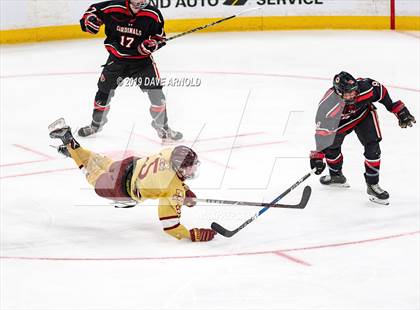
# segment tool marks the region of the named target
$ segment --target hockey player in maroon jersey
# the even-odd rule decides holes
[[[150,112],[152,119],[152,125],[161,139],[176,141],[182,139],[182,134],[169,128],[168,123],[165,97],[163,93],[159,75],[156,65],[151,54],[165,44],[164,20],[162,14],[156,7],[149,5],[150,0],[113,0],[94,4],[89,7],[80,21],[82,30],[92,34],[97,34],[102,24],[105,26],[106,38],[104,44],[109,54],[109,58],[104,66],[98,82],[98,90],[95,97],[91,124],[79,129],[78,134],[85,137],[100,131],[107,121],[107,117],[110,107],[110,102],[118,85],[125,78],[131,78],[148,96],[151,103]]]
[[[343,155],[341,151],[341,146],[346,136],[354,130],[364,148],[365,164],[365,179],[367,186],[367,192],[371,201],[383,204],[388,204],[389,193],[379,186],[380,157],[381,153],[379,142],[382,138],[375,106],[372,102],[378,102],[384,105],[387,110],[395,114],[401,128],[411,127],[416,121],[405,106],[400,100],[393,102],[390,97],[386,88],[378,82],[369,78],[360,78],[356,80],[353,76],[346,72],[341,72],[334,77],[333,87],[328,90],[319,104],[316,119],[316,131],[315,135],[316,145],[316,151],[312,151],[310,155],[310,164],[312,169],[316,167],[316,174],[321,174],[325,168],[324,157],[329,170],[329,175],[322,176],[320,180],[321,184],[348,187],[346,179],[342,172],[343,162]]]

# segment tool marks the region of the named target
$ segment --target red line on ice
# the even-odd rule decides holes
[[[284,74],[268,73],[246,72],[239,72],[217,71],[195,71],[173,70],[164,71],[162,72],[169,73],[189,73],[200,74],[198,73],[207,74],[231,75],[254,76],[272,77],[287,78],[299,79],[310,80],[318,80],[329,81],[332,79],[330,78],[312,76],[294,75]],[[10,75],[6,75],[0,76],[0,78],[22,78],[31,77],[54,76],[79,75],[97,74],[98,75],[100,74],[99,70],[98,72],[68,72],[46,73],[20,74]],[[416,92],[420,92],[420,89],[406,87],[393,85],[387,85],[388,87],[393,88]]]
[[[33,149],[29,147],[18,144],[13,144],[13,146],[27,151],[41,156],[45,158],[46,159],[56,159],[53,157],[48,155]]]
[[[285,78],[300,79],[309,80],[315,80],[330,81],[332,78],[318,77],[313,76],[293,75],[284,74],[268,73],[246,72],[240,72],[218,71],[193,71],[171,70],[166,72],[181,73],[193,73],[197,74],[201,73],[206,74],[234,75],[253,76],[274,77]],[[391,85],[387,85],[387,87],[399,89],[416,92],[420,92],[420,89],[404,87],[400,86]]]
[[[407,236],[418,234],[420,233],[420,231],[413,231],[415,232],[402,233],[400,234],[387,236],[368,239],[362,240],[354,241],[339,243],[323,245],[304,247],[298,248],[294,248],[282,250],[280,251],[285,252],[302,251],[318,249],[327,248],[337,247],[349,245],[353,245],[371,242],[392,239]]]
[[[51,173],[58,172],[73,170],[78,170],[78,168],[64,168],[62,169],[47,170],[28,173],[18,174],[14,175],[0,176],[0,179],[14,178],[19,177],[30,176],[34,175]]]
[[[279,255],[286,258],[286,256],[291,260],[299,260],[284,253],[285,252],[292,252],[314,250],[326,248],[330,248],[361,244],[398,238],[419,234],[420,231],[414,231],[399,234],[367,239],[338,243],[320,245],[286,249],[272,250],[253,252],[230,253],[222,254],[197,255],[181,256],[146,257],[107,257],[109,258],[99,257],[96,258],[92,257],[40,257],[18,256],[0,256],[0,259],[19,260],[37,260],[60,261],[119,261],[142,260],[166,260],[185,259],[214,258],[238,256],[267,255]],[[301,261],[302,263],[306,262]]]
[[[227,165],[200,155],[200,159],[201,157],[202,159],[217,165],[228,169],[235,169],[235,168],[229,165]],[[139,137],[156,144],[161,145],[161,143],[155,140],[143,135],[133,132],[132,134],[135,136]]]
[[[242,134],[225,136],[215,137],[206,138],[188,141],[184,141],[187,143],[194,143],[205,142],[210,141],[227,139],[239,137],[244,137],[249,136],[267,134],[264,132],[255,132],[251,133],[246,133]]]
[[[312,265],[302,260],[297,258],[290,255],[288,255],[280,251],[276,252],[272,252],[275,254],[296,263],[307,266],[312,266]]]
[[[20,162],[10,163],[4,164],[0,164],[0,167],[4,167],[13,166],[23,165],[33,163],[35,163],[47,161],[50,159],[41,159],[39,160],[26,161]]]
[[[268,145],[279,144],[287,142],[286,140],[282,140],[278,141],[266,142],[263,143],[251,144],[232,146],[224,148],[215,149],[205,150],[201,150],[198,152],[203,153],[216,152],[221,151],[234,149],[238,149],[251,147],[255,147]]]
[[[56,159],[56,158],[50,156],[32,149],[28,147],[17,144],[12,144],[17,147],[44,157],[46,159],[4,164],[0,164],[0,167],[4,167],[21,165],[40,162]],[[260,146],[274,144],[282,143],[287,141],[273,141],[275,142],[262,143],[258,144],[242,145],[224,148],[207,150],[199,151],[203,153],[210,152],[214,152],[226,150]],[[56,170],[50,170],[28,173],[20,174],[5,176],[0,177],[0,179],[12,178],[19,177],[50,173],[70,170],[68,169],[58,169]],[[219,137],[215,137],[197,140],[196,142],[207,141],[211,140],[224,139],[254,135],[264,134],[264,132],[256,132],[254,133],[249,133],[229,136]],[[159,145],[161,143],[146,136],[141,135],[137,133],[132,134],[139,137]],[[217,161],[201,156],[205,160],[214,164],[224,167],[227,165]],[[227,166],[228,169],[236,169],[231,166]]]
[[[220,136],[216,137],[212,137],[194,140],[188,141],[182,141],[185,143],[194,143],[211,141],[216,140],[231,139],[229,138],[244,137],[249,136],[266,134],[266,132],[249,132],[251,133],[246,133],[234,135]],[[156,141],[156,140],[143,135],[137,133],[133,133],[134,135],[147,140],[156,144],[160,144],[160,142]]]
[[[6,78],[4,79],[11,78],[17,78],[36,77],[40,77],[59,76],[78,75],[83,75],[100,74],[100,72],[99,71],[95,72],[91,71],[92,72],[87,71],[85,72],[54,72],[38,73],[18,74],[10,75],[0,76],[0,78]]]
[[[4,164],[0,164],[0,167],[5,167],[16,166],[34,163],[42,162],[56,159],[56,158],[43,153],[35,150],[26,146],[25,146],[18,144],[13,144],[13,146],[35,154],[40,156],[44,158],[44,159],[35,160],[18,162],[8,163]]]

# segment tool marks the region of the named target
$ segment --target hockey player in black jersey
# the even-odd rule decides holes
[[[348,187],[346,179],[342,172],[343,162],[343,155],[341,151],[341,146],[346,136],[354,130],[364,148],[365,164],[365,179],[367,186],[367,192],[371,201],[383,204],[388,204],[389,193],[379,186],[380,157],[381,153],[379,142],[382,138],[375,106],[372,102],[378,102],[384,105],[387,110],[395,114],[401,128],[411,127],[416,121],[405,106],[400,100],[393,102],[390,97],[386,88],[378,82],[369,78],[360,78],[356,80],[353,76],[346,72],[342,72],[334,76],[333,87],[329,89],[320,102],[316,117],[316,131],[315,135],[316,145],[316,151],[312,151],[310,155],[310,164],[312,169],[316,167],[316,174],[321,174],[325,168],[324,157],[329,170],[329,175],[322,176],[319,181],[323,184]]]
[[[104,24],[106,37],[104,44],[109,54],[109,58],[104,66],[98,82],[98,89],[95,98],[91,125],[80,128],[78,134],[83,137],[91,135],[101,130],[107,121],[107,117],[110,107],[110,102],[119,83],[125,78],[132,78],[142,91],[147,93],[151,103],[150,112],[152,119],[152,125],[162,140],[172,140],[176,141],[182,139],[182,133],[169,129],[166,108],[166,103],[156,65],[151,54],[165,44],[164,20],[160,11],[155,7],[149,4],[150,0],[113,0],[94,4],[89,7],[80,21],[82,30],[95,35]]]

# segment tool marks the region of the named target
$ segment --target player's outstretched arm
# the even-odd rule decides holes
[[[162,224],[164,231],[173,237],[179,240],[184,239],[189,239],[194,242],[203,242],[212,240],[215,236],[216,232],[211,229],[201,228],[194,228],[189,230],[184,226],[180,223],[181,205],[173,205],[170,200],[162,197],[159,201],[159,218]]]
[[[399,126],[402,128],[411,127],[413,123],[417,123],[413,115],[411,115],[408,109],[402,101],[400,100],[393,102],[390,96],[388,91],[385,86],[376,81],[371,79],[367,79],[371,84],[373,89],[374,95],[374,100],[372,101],[377,101],[383,104],[387,109],[389,111],[395,114],[398,119]]]

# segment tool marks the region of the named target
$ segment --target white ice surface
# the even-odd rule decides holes
[[[107,55],[99,39],[1,47],[1,302],[0,309],[399,309],[419,309],[419,127],[401,130],[394,116],[377,103],[384,138],[382,142],[381,186],[391,193],[391,206],[383,207],[368,202],[363,177],[363,148],[353,133],[344,142],[345,173],[352,187],[348,190],[323,188],[314,176],[307,182],[314,190],[306,210],[270,210],[231,239],[218,236],[209,244],[174,240],[162,232],[154,201],[133,209],[116,209],[94,194],[71,160],[59,157],[49,145],[47,125],[62,115],[74,129],[89,123],[98,76]],[[330,85],[332,75],[345,69],[360,77],[371,77],[385,84],[394,100],[402,99],[419,120],[420,86],[420,33],[360,31],[299,31],[293,32],[255,32],[191,35],[175,41],[156,53],[155,58],[164,78],[189,77],[202,79],[200,88],[166,87],[170,126],[183,132],[189,145],[198,138],[194,145],[202,159],[200,178],[189,184],[200,197],[262,201],[268,202],[309,171],[307,155],[313,147],[314,116],[319,99]],[[155,152],[161,148],[150,125],[148,98],[136,88],[125,87],[117,90],[106,127],[96,137],[79,140],[85,147],[120,158],[127,150],[141,155]],[[182,222],[188,227],[208,227],[213,220],[233,230],[256,212],[258,208],[199,205],[192,209],[183,208]],[[298,201],[303,185],[283,199],[284,204]]]

